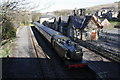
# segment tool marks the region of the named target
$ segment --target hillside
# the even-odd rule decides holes
[[[94,10],[94,11],[102,9],[112,9],[116,11],[118,10],[118,4],[120,4],[120,2],[117,2],[113,3],[100,5],[89,7],[86,8],[87,12],[89,10]]]
[[[93,14],[97,11],[101,9],[106,9],[111,10],[118,11],[118,3],[120,6],[120,2],[116,2],[114,3],[106,4],[93,6],[91,7],[86,7],[85,10],[86,8],[86,13],[90,13]],[[52,12],[53,14],[58,16],[63,15],[65,16],[70,15],[72,14],[73,10],[69,9],[68,11],[67,9],[65,10],[66,9],[62,10]],[[120,9],[120,8],[119,7],[119,9]]]

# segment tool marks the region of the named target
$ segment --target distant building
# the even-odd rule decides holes
[[[67,29],[68,27],[67,32],[67,36],[73,39],[78,38],[80,34],[80,28],[84,19],[83,15],[82,17],[78,16],[69,16],[68,24]]]
[[[100,18],[106,18],[110,20],[113,19],[117,19],[118,14],[119,13],[113,10],[108,10],[104,9],[102,10],[96,11],[95,15],[99,17]]]
[[[57,17],[53,15],[43,15],[45,16],[40,16],[39,20],[41,24],[45,21],[52,22],[54,22],[54,19]]]
[[[67,24],[69,17],[67,16],[61,16],[60,18],[59,16],[58,26],[59,24],[58,29],[58,31],[65,35],[67,34],[67,26],[68,22]]]
[[[85,16],[86,12],[86,9],[82,8],[78,9],[75,8],[75,10],[73,10],[73,15],[76,16]]]
[[[57,17],[53,15],[43,15],[45,16],[41,16],[39,19],[40,24],[42,24],[55,30],[57,30],[57,26],[58,28],[57,24],[56,19],[57,21]]]
[[[109,19],[102,19],[101,22],[101,26],[102,24],[103,28],[110,27],[111,25],[111,23],[107,20]]]
[[[109,11],[108,11],[106,15],[107,15],[107,19],[112,19],[117,18],[118,14],[119,13],[112,10],[111,10]]]

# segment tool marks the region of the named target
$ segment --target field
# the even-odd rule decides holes
[[[117,25],[119,23],[120,25],[120,22],[116,21],[110,21],[110,22],[112,25],[113,26]]]

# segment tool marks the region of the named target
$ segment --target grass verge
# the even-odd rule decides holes
[[[119,22],[120,24],[120,22],[116,21],[110,21],[110,22],[112,25],[113,26],[117,25]]]
[[[10,52],[11,54],[13,42],[17,39],[15,38],[13,38],[11,39],[5,43],[5,44],[0,47],[0,58],[7,57],[9,54]]]

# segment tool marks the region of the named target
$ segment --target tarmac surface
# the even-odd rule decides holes
[[[23,57],[27,58],[28,57],[35,57],[36,56],[33,52],[32,44],[30,34],[29,35],[30,31],[29,33],[29,27],[25,26],[21,27],[20,27],[17,35],[17,39],[14,43],[14,45],[13,52],[8,56],[11,57]]]

